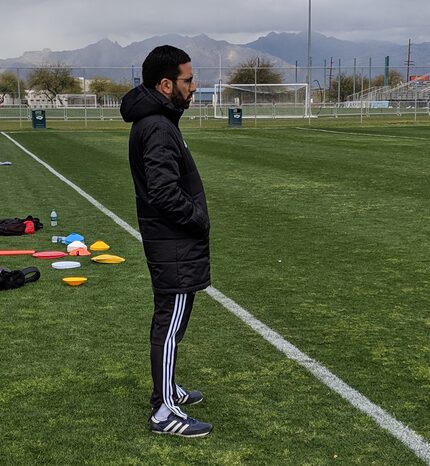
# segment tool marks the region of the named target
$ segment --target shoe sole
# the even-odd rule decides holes
[[[161,434],[174,435],[184,437],[196,438],[197,437],[203,437],[208,435],[212,432],[213,428],[209,431],[204,433],[188,435],[186,434],[181,434],[173,432],[156,431],[152,430],[151,431],[152,433]]]

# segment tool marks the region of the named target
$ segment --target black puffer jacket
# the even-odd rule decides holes
[[[194,161],[177,125],[183,112],[175,106],[159,92],[140,85],[124,96],[121,107],[121,114],[126,122],[133,122],[130,135],[129,148],[129,159],[136,192],[137,212],[140,230],[154,291],[158,293],[185,293],[206,288],[210,283],[209,234],[209,220],[204,189]]]

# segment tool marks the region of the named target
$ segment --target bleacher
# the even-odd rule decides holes
[[[427,104],[430,99],[430,73],[428,73],[408,82],[400,84],[394,87],[388,86],[375,87],[350,95],[347,100],[352,102],[381,101],[386,101],[394,103],[404,101],[416,101]]]

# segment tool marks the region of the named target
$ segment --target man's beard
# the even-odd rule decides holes
[[[181,93],[177,88],[176,85],[174,85],[172,94],[171,99],[171,101],[175,107],[182,109],[188,109],[190,104],[190,101],[186,100]]]

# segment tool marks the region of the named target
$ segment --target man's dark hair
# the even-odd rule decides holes
[[[187,63],[191,61],[189,55],[181,49],[168,45],[164,45],[155,48],[151,51],[142,64],[142,78],[144,85],[150,88],[154,88],[164,78],[175,80],[180,73],[178,65]]]

